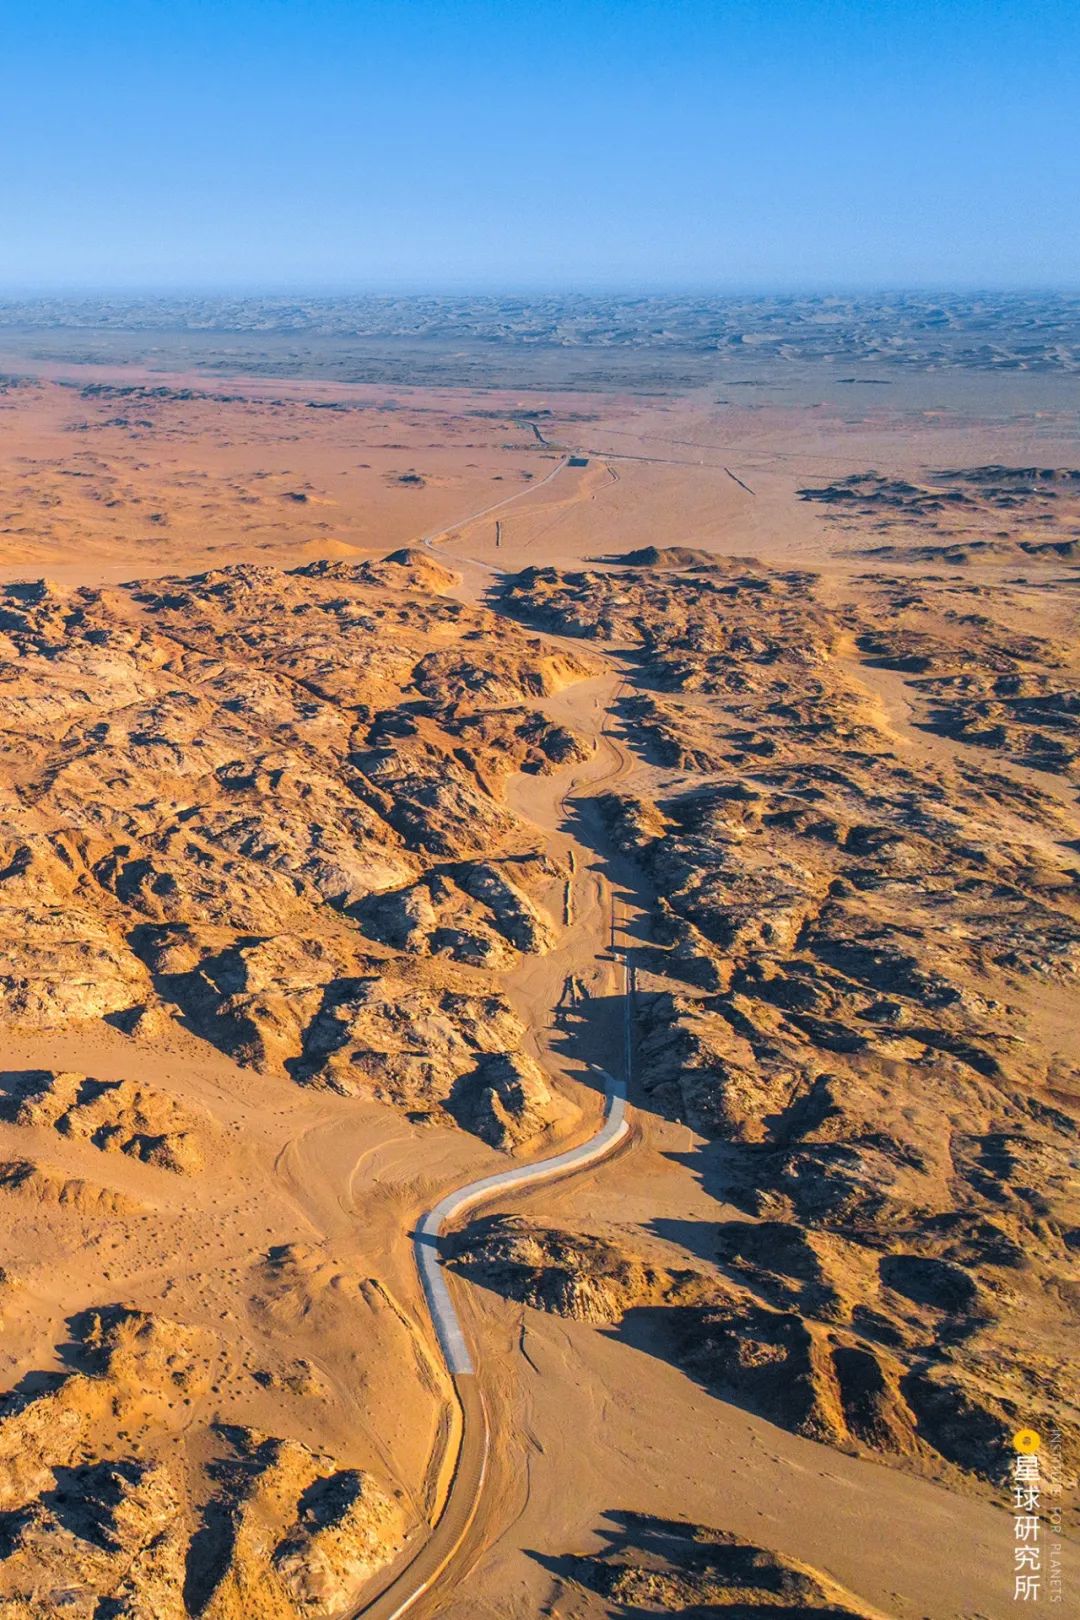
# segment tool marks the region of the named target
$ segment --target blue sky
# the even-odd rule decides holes
[[[203,0],[0,0],[3,93],[0,99],[0,288],[24,291],[70,288],[356,289],[758,289],[878,286],[1080,286],[1080,7],[1071,0],[841,0],[577,0],[442,0]]]

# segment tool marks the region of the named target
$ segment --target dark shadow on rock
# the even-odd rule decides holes
[[[687,1253],[714,1264],[717,1258],[717,1223],[698,1219],[657,1217],[645,1223],[644,1229],[662,1241],[675,1245]]]
[[[709,1527],[637,1512],[607,1509],[597,1530],[604,1544],[598,1552],[586,1555],[551,1555],[527,1548],[526,1554],[565,1589],[575,1586],[600,1598],[612,1620],[643,1620],[660,1612],[675,1612],[699,1620],[723,1615],[728,1620],[758,1620],[763,1612],[779,1620],[822,1620],[859,1615],[861,1608],[831,1601],[813,1573],[776,1553]]]
[[[215,1436],[230,1447],[230,1453],[210,1464],[206,1471],[220,1488],[220,1493],[210,1497],[201,1511],[198,1524],[187,1549],[183,1596],[186,1612],[195,1615],[204,1608],[232,1555],[237,1528],[236,1507],[250,1480],[273,1463],[277,1446],[274,1439],[257,1439],[241,1427],[217,1421],[211,1426]]]
[[[115,1510],[123,1506],[126,1488],[135,1487],[148,1465],[131,1458],[73,1467],[53,1467],[52,1472],[55,1484],[52,1489],[42,1493],[41,1502],[52,1514],[60,1526],[74,1536],[106,1552],[115,1550],[114,1528],[110,1521]]]
[[[755,1168],[769,1153],[768,1149],[756,1144],[738,1143],[714,1138],[684,1151],[671,1151],[662,1155],[671,1163],[683,1165],[695,1175],[706,1195],[720,1205],[729,1205],[747,1214],[756,1214],[755,1195],[760,1185],[760,1171]]]
[[[52,1077],[52,1071],[35,1069],[0,1069],[0,1120],[12,1121],[24,1097],[31,1095],[47,1084]]]
[[[949,1313],[964,1313],[974,1306],[978,1297],[977,1287],[966,1270],[950,1262],[908,1254],[883,1255],[878,1265],[882,1282],[915,1303]]]

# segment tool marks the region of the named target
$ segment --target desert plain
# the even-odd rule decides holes
[[[997,1620],[1014,1612],[1013,1434],[1040,1434],[1065,1602],[1079,1578],[1070,1512],[1080,1421],[1076,1403],[1080,697],[1080,429],[1075,308],[919,304],[420,309],[0,311],[0,1011],[6,1048],[0,1084],[0,1617],[146,1620],[422,1616],[838,1615]],[[627,1083],[629,1134],[589,1167],[490,1196],[447,1230],[438,1255],[476,1367],[463,1405],[416,1270],[416,1225],[448,1191],[587,1142],[603,1124],[606,1074]]]

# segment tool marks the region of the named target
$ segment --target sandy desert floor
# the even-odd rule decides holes
[[[635,965],[630,1143],[603,1166],[486,1206],[449,1245],[454,1291],[477,1360],[492,1441],[480,1510],[444,1576],[410,1614],[510,1617],[772,1610],[994,1620],[1013,1612],[1012,1431],[1054,1431],[1064,1473],[1075,1472],[1077,1047],[1080,430],[1063,378],[902,375],[888,389],[840,384],[827,370],[665,392],[381,386],[39,359],[0,358],[0,747],[0,1006],[7,1054],[0,1082],[0,1388],[0,1616],[358,1615],[421,1544],[438,1495],[451,1396],[412,1263],[413,1224],[451,1186],[589,1137],[601,1111],[590,1063],[622,1061],[622,949]],[[1066,1529],[1065,1580],[1080,1576]]]

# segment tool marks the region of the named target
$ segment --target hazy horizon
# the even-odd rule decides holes
[[[320,283],[315,280],[261,285],[250,282],[199,282],[147,284],[106,283],[0,283],[0,306],[35,301],[61,304],[89,300],[113,299],[129,303],[146,303],[195,298],[241,301],[294,299],[317,301],[356,299],[384,300],[433,299],[582,299],[647,300],[860,299],[917,297],[958,299],[986,297],[1080,297],[1080,273],[1075,281],[1013,282],[886,282],[754,283],[646,283],[586,281],[556,283],[500,281],[485,282],[386,282]]]

